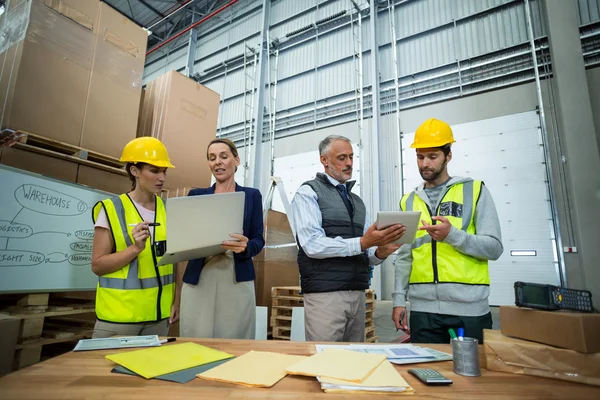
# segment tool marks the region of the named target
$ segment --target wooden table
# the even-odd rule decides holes
[[[288,376],[269,389],[247,387],[198,379],[183,384],[111,373],[113,364],[103,357],[116,351],[71,352],[18,371],[0,379],[0,399],[105,399],[157,399],[184,398],[203,399],[226,398],[285,399],[385,398],[385,396],[327,394],[322,391],[316,378]],[[395,366],[416,392],[410,399],[432,398],[443,399],[488,399],[600,399],[600,388],[556,380],[482,370],[482,376],[473,378],[453,374],[451,361],[435,363],[415,364],[409,366]],[[202,339],[194,342],[224,351],[239,356],[251,350],[276,352],[299,355],[310,355],[315,353],[314,343],[300,342]],[[406,370],[416,365],[434,368],[454,381],[454,385],[441,387],[424,386]],[[450,353],[450,345],[430,345],[430,347]],[[178,338],[177,343],[189,340]]]

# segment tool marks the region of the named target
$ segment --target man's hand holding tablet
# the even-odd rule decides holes
[[[415,239],[421,214],[420,212],[406,211],[379,211],[377,217],[376,226],[378,230],[384,230],[389,227],[399,224],[404,226],[406,230],[404,234],[393,243],[398,245],[407,244],[412,244]]]

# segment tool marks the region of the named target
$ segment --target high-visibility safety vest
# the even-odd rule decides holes
[[[431,236],[424,230],[418,230],[412,248],[413,263],[409,283],[414,284],[443,283],[453,283],[477,285],[489,285],[490,281],[487,260],[481,260],[462,253],[449,244],[432,240]],[[452,185],[444,195],[434,215],[446,217],[453,227],[471,234],[476,234],[476,229],[474,221],[475,208],[483,185],[483,181],[469,181]],[[422,220],[430,224],[438,222],[432,220],[432,213],[427,203],[417,196],[414,191],[402,197],[400,204],[401,209],[405,211],[420,211]],[[421,221],[419,227],[423,226]]]
[[[99,320],[118,323],[156,322],[169,317],[175,290],[175,284],[173,264],[157,266],[161,258],[157,256],[155,247],[151,240],[147,240],[145,249],[129,264],[114,272],[99,277],[96,295],[96,313]],[[95,224],[101,209],[105,210],[109,223],[116,252],[122,251],[135,243],[132,235],[133,225],[144,221],[132,201],[127,194],[123,194],[118,197],[101,201],[96,204],[93,209],[93,219]],[[164,203],[160,198],[155,196],[155,222],[161,225],[154,227],[154,243],[166,240],[166,213]]]

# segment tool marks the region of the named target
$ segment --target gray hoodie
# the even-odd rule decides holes
[[[411,303],[411,310],[415,311],[464,316],[480,316],[489,313],[489,306],[488,299],[490,291],[489,286],[446,283],[409,285],[413,259],[410,245],[402,245],[394,262],[395,268],[395,289],[393,293],[393,306],[405,306],[407,298]],[[460,252],[484,260],[497,260],[503,252],[500,224],[494,202],[490,193],[484,184],[481,191],[475,210],[474,220],[476,228],[476,234],[469,234],[464,231],[452,227],[444,242],[451,245]],[[429,198],[425,192],[423,183],[415,189],[415,194],[427,204],[431,210],[436,210],[448,189],[453,185],[470,181],[471,178],[454,177],[449,180],[437,199],[437,204],[430,204]]]

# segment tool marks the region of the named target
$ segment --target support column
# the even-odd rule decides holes
[[[196,58],[197,40],[197,28],[190,29],[187,51],[187,57],[185,73],[186,77],[192,77],[194,73],[194,67]],[[192,25],[196,20],[196,13],[192,12]],[[192,11],[195,8],[196,7],[192,6]]]
[[[362,161],[362,166],[365,170],[364,176],[366,181],[361,183],[364,187],[365,202],[373,223],[376,219],[377,211],[381,210],[380,191],[380,173],[382,169],[381,165],[382,161],[380,155],[385,153],[379,138],[381,130],[380,107],[380,74],[378,44],[377,11],[377,1],[370,1],[370,9],[369,27],[370,33],[370,62],[372,106],[372,110],[371,129],[365,137],[365,142],[361,144],[365,149],[364,153],[366,159]],[[383,264],[375,267],[373,274],[372,287],[378,295],[378,299],[381,299],[382,291],[381,279]]]
[[[595,299],[600,299],[600,268],[598,268],[598,252],[600,217],[600,200],[597,196],[600,166],[600,151],[595,129],[583,57],[576,11],[577,5],[575,0],[566,1],[544,1],[552,61],[553,77],[553,84],[558,94],[556,100],[559,134],[562,138],[565,161],[567,186],[571,202],[570,212],[574,234],[574,243],[564,243],[564,246],[573,246],[577,248],[577,253],[565,253],[567,287],[591,290]],[[564,220],[560,227],[568,228]]]
[[[265,82],[269,66],[268,39],[268,33],[270,17],[270,12],[271,0],[263,0],[262,17],[262,25],[260,37],[260,52],[257,67],[257,91],[254,111],[255,115],[254,144],[251,148],[251,161],[249,174],[253,187],[260,190],[263,195],[267,195],[269,178],[268,159],[263,161],[264,146],[262,141],[265,91]]]

